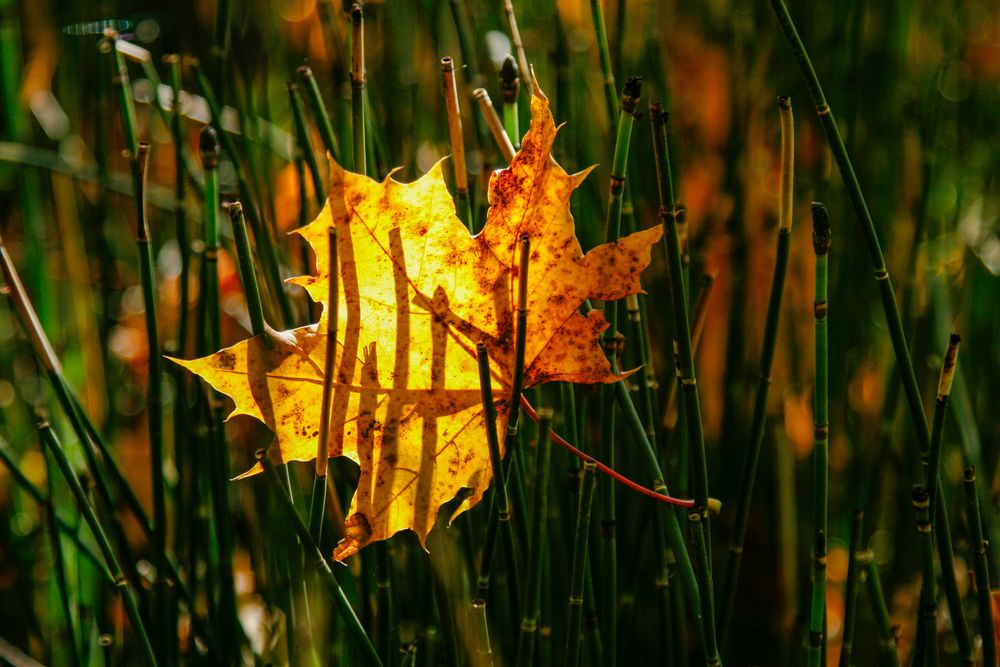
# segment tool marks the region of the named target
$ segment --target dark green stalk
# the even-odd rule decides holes
[[[690,539],[693,546],[693,559],[699,571],[708,573],[708,576],[699,577],[701,600],[711,600],[713,596],[711,574],[706,539],[706,530],[701,525],[704,519],[703,513],[696,509],[688,513],[688,519],[690,530]],[[721,660],[717,654],[708,656],[706,663],[709,667],[721,667]]]
[[[228,58],[230,43],[230,26],[231,0],[219,0],[217,7],[216,20],[214,28],[213,39],[211,51],[214,65],[214,84],[221,89],[226,77],[226,66]]]
[[[494,479],[493,487],[493,502],[496,508],[497,521],[507,566],[511,612],[516,615],[521,608],[519,587],[521,580],[519,576],[507,485],[508,479],[502,460],[499,441],[496,428],[496,410],[492,392],[492,380],[490,374],[488,353],[484,345],[480,343],[477,347],[477,355],[491,466]],[[484,579],[487,583],[490,575],[485,566],[492,564],[492,553],[485,552],[479,575],[479,599],[485,603]],[[508,448],[505,453],[510,458],[514,453]]]
[[[748,443],[741,475],[735,520],[720,595],[719,621],[721,641],[724,646],[735,600],[740,568],[757,469],[763,442],[767,411],[767,401],[771,380],[772,367],[778,334],[778,328],[790,247],[792,220],[792,202],[794,167],[794,137],[792,112],[789,97],[779,97],[779,109],[781,121],[781,180],[779,202],[779,229],[777,241],[777,254],[766,316],[760,361],[760,367]]]
[[[486,602],[482,599],[475,599],[471,605],[471,621],[474,637],[474,645],[477,652],[477,659],[484,661],[489,661],[491,653],[489,630],[486,613]]]
[[[233,201],[227,207],[233,231],[238,260],[251,326],[251,331],[254,336],[261,336],[266,335],[266,326],[253,257],[245,223],[242,205],[239,201]]]
[[[603,573],[601,584],[602,615],[606,662],[610,665],[616,664],[617,647],[618,593],[615,489],[614,479],[604,476],[601,486],[601,561]],[[630,141],[641,90],[641,78],[632,76],[625,85],[621,94],[617,133],[609,187],[610,192],[605,231],[607,242],[614,243],[620,238],[623,199]],[[615,468],[615,386],[605,385],[601,388],[602,398],[601,429],[601,452],[605,465]],[[602,344],[611,366],[617,366],[621,337],[617,330],[619,302],[606,302],[604,315],[609,324],[603,335]]]
[[[317,544],[321,544],[321,537],[326,496],[330,451],[329,443],[331,412],[336,356],[338,316],[339,260],[335,229],[331,227],[328,233],[328,289],[326,334],[327,338],[324,359],[324,376],[319,434],[309,518],[310,532]]]
[[[678,357],[678,380],[682,391],[687,422],[694,482],[693,486],[695,507],[701,515],[700,527],[704,534],[706,559],[700,563],[695,563],[699,570],[701,607],[707,665],[719,664],[719,658],[715,635],[714,600],[711,566],[711,548],[708,512],[709,503],[707,465],[689,324],[686,295],[683,288],[681,260],[673,206],[666,188],[666,177],[669,163],[666,134],[666,117],[660,105],[653,102],[650,106],[650,115],[652,119],[653,143],[660,200],[660,219],[663,227],[669,271],[671,295],[675,322]]]
[[[170,653],[170,644],[176,640],[175,633],[167,631],[172,614],[169,608],[170,593],[167,586],[167,529],[166,488],[164,476],[164,457],[162,389],[162,353],[159,340],[157,313],[157,283],[152,255],[150,232],[145,203],[145,191],[149,154],[149,144],[139,143],[135,162],[138,215],[136,229],[136,243],[138,248],[148,350],[148,382],[146,402],[151,464],[151,482],[153,497],[153,522],[152,547],[156,576],[154,621],[157,627],[154,637],[158,655]]]
[[[944,427],[951,390],[955,374],[960,338],[958,334],[952,333],[945,355],[940,374],[932,425],[930,448],[927,461],[926,482],[927,489],[930,494],[931,522],[934,526],[934,511],[939,502],[937,494],[940,484],[940,460],[942,451]]]
[[[549,427],[553,414],[551,410],[539,409],[539,436],[534,459],[534,472],[532,477],[534,490],[533,505],[531,517],[527,592],[525,597],[518,645],[517,664],[529,667],[534,661],[537,632],[540,618],[543,553],[546,549],[547,495],[549,481],[550,447]]]
[[[189,62],[200,91],[207,103],[212,117],[211,122],[217,133],[217,139],[231,159],[236,177],[241,200],[246,208],[252,230],[261,254],[270,291],[278,303],[283,322],[287,326],[292,326],[294,319],[290,302],[282,280],[274,244],[266,225],[262,223],[259,206],[250,189],[235,141],[224,129],[221,124],[221,108],[211,84],[197,60],[191,58]]]
[[[375,575],[378,607],[377,616],[378,629],[376,638],[378,643],[378,651],[386,664],[391,665],[395,656],[398,652],[397,625],[391,573],[391,560],[387,544],[384,540],[375,543]]]
[[[612,67],[605,20],[603,11],[602,0],[590,0],[590,5],[599,54],[599,58],[607,108],[609,123],[613,123],[616,115],[615,103],[616,89],[614,75]],[[669,201],[673,202],[672,195]]]
[[[333,597],[339,614],[368,664],[381,666],[382,663],[371,641],[334,575],[327,560],[312,537],[307,526],[299,515],[288,493],[285,485],[265,451],[258,450],[257,459],[264,469],[265,475],[272,490],[308,556],[319,573],[324,584]]]
[[[922,569],[922,582],[920,594],[920,613],[923,625],[923,643],[915,645],[915,656],[922,654],[922,659],[915,657],[913,664],[922,664],[928,667],[936,667],[938,662],[937,619],[937,601],[934,571],[932,525],[929,512],[930,496],[928,489],[922,485],[915,485],[912,490],[911,498],[916,517],[917,530],[920,543],[920,554]]]
[[[515,150],[507,133],[498,116],[486,89],[479,88],[474,91],[474,97],[478,100],[481,113],[506,164],[511,162],[515,154]]]
[[[314,194],[317,204],[320,209],[326,204],[326,189],[319,168],[317,159],[310,140],[309,130],[301,97],[295,84],[291,82],[286,82],[286,88],[289,96],[295,130],[295,135],[302,155],[309,170],[314,189]]]
[[[899,667],[898,645],[881,584],[877,565],[872,551],[869,549],[864,551],[858,556],[859,564],[863,569],[868,590],[869,597],[875,617],[884,664],[888,664]]]
[[[513,57],[509,54],[504,58],[500,71],[500,86],[502,94],[503,112],[503,126],[507,135],[512,141],[515,148],[520,148],[521,138],[519,127],[518,109],[517,105],[520,86],[520,71]]]
[[[360,174],[367,174],[366,157],[365,110],[364,31],[362,6],[356,3],[351,6],[350,12],[352,28],[351,57],[351,78],[353,171]]]
[[[329,115],[311,68],[307,65],[302,65],[297,70],[301,80],[305,86],[306,96],[311,108],[314,120],[316,124],[325,149],[337,163],[341,161],[338,143],[332,125]]]
[[[819,667],[826,653],[827,638],[825,631],[826,599],[826,536],[828,532],[828,444],[829,440],[828,393],[828,336],[827,313],[828,256],[831,244],[831,234],[828,215],[823,204],[814,202],[812,206],[813,226],[813,246],[815,257],[814,280],[814,392],[813,495],[814,567],[811,599],[809,660],[812,667]]]
[[[471,232],[476,232],[475,227],[469,190],[468,173],[466,165],[463,132],[457,87],[454,71],[454,63],[452,58],[446,56],[441,59],[442,77],[453,163],[458,216]]]
[[[472,35],[465,9],[464,4],[461,0],[450,0],[449,4],[455,25],[463,64],[462,70],[464,74],[465,81],[469,88],[475,90],[482,86]],[[478,116],[473,115],[480,147],[484,150],[488,144],[487,128]]]
[[[80,654],[76,624],[74,620],[67,579],[65,557],[63,552],[55,504],[56,493],[55,476],[55,470],[52,466],[50,456],[43,450],[46,469],[46,479],[48,487],[48,494],[44,501],[44,512],[53,560],[54,576],[59,594],[61,611],[64,617],[66,636],[73,665],[79,667],[83,664]]]
[[[76,499],[80,511],[97,542],[102,555],[108,568],[111,572],[117,591],[121,598],[127,616],[139,642],[144,663],[149,667],[154,667],[158,664],[141,616],[138,605],[109,540],[67,456],[48,422],[43,420],[38,425],[40,437],[43,444],[51,453]]]
[[[584,576],[586,568],[590,522],[596,466],[592,461],[586,461],[583,466],[583,471],[580,481],[580,488],[573,553],[568,610],[566,656],[564,664],[568,667],[577,667],[582,640],[581,635],[584,587]]]
[[[862,566],[860,562],[863,548],[863,510],[857,509],[853,515],[849,559],[845,591],[843,636],[839,663],[839,667],[850,667],[853,663],[853,648],[854,634],[857,622],[857,607],[858,583]]]
[[[229,457],[225,431],[223,401],[214,391],[208,390],[212,417],[210,428],[212,442],[209,449],[209,482],[218,548],[217,574],[220,586],[220,615],[222,630],[221,643],[229,658],[234,657],[237,649],[237,616],[232,561],[233,547],[231,514],[228,495],[229,471]],[[206,303],[205,343],[209,350],[221,350],[221,334],[217,259],[220,245],[218,214],[220,206],[218,172],[219,144],[216,131],[207,125],[201,132],[199,146],[204,175],[204,233],[206,270],[202,297]]]
[[[997,663],[997,652],[990,580],[987,559],[988,545],[983,535],[975,472],[970,468],[964,472],[963,483],[965,494],[966,517],[971,536],[975,577],[975,586],[979,615],[980,628],[983,645],[983,666],[995,667]]]
[[[113,34],[112,43],[112,51],[115,69],[115,81],[119,94],[120,110],[122,118],[123,128],[126,147],[134,172],[138,151],[138,140],[136,115],[131,90],[127,68],[122,52],[118,49],[117,44],[119,37]]]

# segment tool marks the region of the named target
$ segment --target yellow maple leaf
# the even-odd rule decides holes
[[[455,514],[476,504],[489,486],[491,473],[475,348],[482,341],[488,351],[502,434],[505,424],[513,374],[519,239],[526,234],[530,240],[524,385],[528,387],[550,381],[589,383],[616,381],[598,341],[607,323],[598,310],[582,316],[577,309],[588,298],[611,300],[641,291],[639,276],[650,260],[650,248],[663,234],[659,226],[598,247],[584,255],[575,236],[568,198],[590,170],[569,176],[549,155],[557,131],[545,97],[536,87],[531,104],[531,127],[510,166],[492,175],[489,192],[490,207],[483,231],[472,237],[458,218],[444,181],[441,161],[414,183],[378,182],[332,163],[329,201],[316,220],[300,231],[316,254],[318,275],[293,279],[326,307],[329,285],[328,228],[335,227],[340,269],[336,339],[338,365],[332,393],[330,454],[352,458],[360,467],[360,480],[348,514],[347,535],[333,554],[339,560],[403,529],[413,529],[423,544],[440,508],[463,488],[472,489]],[[249,415],[266,423],[274,432],[281,461],[316,459],[327,335],[325,314],[318,324],[252,338],[204,358],[177,362],[235,401],[234,415]],[[257,466],[240,477],[259,472]]]

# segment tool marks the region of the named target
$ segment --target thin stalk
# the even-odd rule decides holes
[[[812,205],[813,229],[813,246],[815,257],[814,280],[814,392],[813,495],[814,567],[811,600],[809,665],[819,667],[826,652],[827,639],[825,629],[826,605],[826,536],[828,532],[828,444],[829,440],[828,371],[828,335],[827,314],[828,258],[831,242],[829,219],[825,207],[816,201]]]
[[[441,59],[442,80],[451,146],[458,214],[461,220],[471,232],[476,232],[475,227],[469,191],[468,174],[466,164],[462,124],[457,86],[454,71],[454,63],[451,57],[446,56]]]
[[[319,434],[309,517],[310,532],[317,544],[321,543],[322,527],[326,497],[330,450],[329,442],[334,373],[335,374],[338,317],[339,259],[335,229],[331,227],[328,233],[328,249],[329,265],[326,338],[326,349],[324,357],[324,376]]]
[[[515,148],[520,148],[521,138],[519,127],[518,108],[517,104],[520,87],[520,71],[513,57],[509,54],[504,58],[499,72],[503,109],[503,125],[507,136],[512,138]]]
[[[601,581],[602,619],[606,661],[611,666],[616,664],[617,649],[618,591],[615,488],[612,478],[602,478],[601,493],[601,564],[604,571]],[[631,77],[621,92],[617,132],[609,186],[609,204],[607,212],[605,232],[607,243],[615,243],[620,238],[623,199],[630,142],[635,116],[641,93],[641,77]],[[603,457],[609,467],[615,468],[615,386],[605,385],[601,388],[602,398],[601,429],[601,448]],[[618,332],[618,301],[605,303],[605,317],[609,324],[603,335],[602,343],[610,365],[616,366],[622,337]]]
[[[939,379],[932,425],[930,449],[927,461],[926,480],[927,489],[930,494],[931,522],[934,526],[934,511],[939,502],[937,494],[940,484],[940,462],[943,444],[944,425],[956,368],[957,356],[961,337],[956,333],[952,333],[944,358]]]
[[[923,631],[923,642],[915,645],[915,656],[922,652],[923,659],[915,658],[913,664],[921,664],[930,667],[936,667],[938,662],[937,619],[937,600],[934,571],[932,525],[929,512],[930,502],[929,490],[924,485],[914,485],[911,494],[911,500],[916,516],[916,522],[920,546],[920,554],[922,569],[922,581],[920,593],[920,613]]]
[[[463,65],[462,69],[466,84],[472,89],[476,89],[482,86],[482,82],[478,67],[476,55],[474,48],[474,42],[464,4],[461,0],[450,0],[449,2],[456,29]],[[480,147],[484,150],[488,143],[487,130],[482,119],[473,115]]]
[[[693,559],[697,568],[702,572],[708,572],[709,576],[703,576],[699,578],[700,591],[702,600],[711,600],[713,593],[711,586],[710,566],[706,540],[706,532],[702,525],[705,516],[696,509],[688,513],[688,519],[690,530],[690,539],[693,546]],[[718,655],[708,657],[706,664],[710,667],[720,667],[722,663]]]
[[[350,75],[351,79],[353,171],[360,174],[367,174],[366,157],[365,114],[365,94],[364,39],[363,10],[360,4],[356,3],[351,6],[350,12],[352,29],[351,34],[351,66]]]
[[[853,663],[853,650],[854,634],[857,622],[857,608],[858,582],[862,567],[860,560],[862,556],[863,546],[863,510],[857,509],[853,515],[849,559],[845,590],[843,636],[839,663],[839,667],[850,667]]]
[[[136,243],[138,249],[148,349],[148,381],[146,404],[151,464],[151,483],[153,498],[153,522],[152,547],[156,575],[154,616],[157,628],[154,637],[158,654],[165,655],[170,652],[169,645],[176,640],[175,633],[167,631],[172,614],[169,608],[170,594],[167,584],[167,528],[166,487],[164,475],[163,410],[162,401],[162,352],[159,338],[157,314],[157,283],[152,255],[150,232],[145,203],[145,192],[149,155],[149,144],[139,143],[134,168],[136,175],[136,199],[138,210],[136,230]]]
[[[377,596],[377,636],[378,651],[386,665],[391,665],[395,656],[398,652],[397,623],[391,573],[391,560],[388,546],[385,541],[375,543],[375,577]]]
[[[327,560],[312,537],[308,528],[298,513],[284,483],[264,450],[259,450],[256,454],[258,461],[264,469],[265,475],[271,488],[286,516],[290,520],[295,533],[335,602],[339,614],[368,664],[381,666],[382,662],[371,641],[334,575]]]
[[[779,229],[777,241],[777,255],[766,316],[760,363],[760,367],[748,443],[742,470],[736,512],[720,597],[719,623],[721,641],[724,646],[735,599],[740,568],[757,469],[763,442],[767,410],[767,404],[783,294],[790,250],[794,164],[794,140],[793,121],[790,98],[783,96],[778,99],[781,124],[781,167],[779,205]]]
[[[862,552],[859,556],[859,564],[863,569],[868,590],[869,598],[875,617],[884,663],[899,667],[898,643],[891,621],[873,552],[869,549]]]
[[[329,115],[311,68],[307,65],[302,65],[297,70],[301,81],[305,87],[307,99],[311,108],[313,117],[318,129],[321,140],[327,153],[337,162],[341,161],[339,148]]]
[[[970,468],[964,472],[963,479],[965,498],[966,517],[972,540],[974,570],[975,574],[975,588],[983,647],[983,665],[987,667],[995,667],[997,663],[997,652],[990,580],[988,566],[988,545],[983,535],[975,472]]]
[[[295,84],[291,82],[286,82],[286,89],[288,93],[291,106],[296,139],[302,155],[310,173],[317,205],[321,209],[326,203],[326,189],[323,183],[323,179],[320,173],[318,162],[310,140],[309,130],[301,97]]]
[[[669,171],[665,119],[661,105],[654,103],[649,106],[652,120],[653,143],[660,200],[660,216],[667,253],[678,356],[678,379],[683,395],[688,430],[694,482],[693,487],[695,508],[701,515],[700,527],[704,534],[706,559],[694,564],[698,567],[704,640],[707,665],[719,664],[719,656],[716,640],[714,601],[711,566],[711,547],[708,515],[709,507],[707,464],[701,418],[701,414],[690,334],[686,294],[683,288],[682,269],[674,210],[666,188],[666,175]]]
[[[564,664],[568,667],[577,667],[582,640],[581,634],[584,596],[584,576],[586,568],[591,515],[596,467],[592,462],[585,462],[580,481],[580,488],[570,582],[570,591],[568,607],[567,639]]]
[[[113,577],[117,591],[122,600],[125,612],[140,644],[140,650],[145,664],[149,667],[156,667],[157,661],[131,587],[123,572],[109,540],[97,516],[56,435],[48,423],[43,420],[38,424],[39,434],[42,442],[52,455],[76,499],[80,512],[96,540],[105,562]]]
[[[616,89],[608,42],[606,25],[604,17],[602,0],[590,0],[590,5],[599,55],[602,79],[607,107],[609,123],[613,123],[616,115],[615,103]],[[673,201],[672,194],[669,201]]]
[[[54,576],[59,594],[61,611],[64,617],[66,635],[69,645],[69,652],[74,666],[79,667],[83,664],[81,659],[76,626],[74,619],[66,574],[66,568],[65,557],[63,552],[55,504],[56,491],[55,478],[55,470],[51,463],[51,457],[43,450],[46,469],[46,479],[48,487],[48,493],[44,503],[44,512],[51,551],[53,560]]]
[[[511,0],[504,0],[504,10],[507,17],[509,27],[511,34],[511,39],[516,53],[518,66],[523,73],[530,73],[531,71],[529,63],[526,56],[523,44],[517,24],[516,18]]]
[[[480,343],[477,347],[477,355],[481,387],[492,473],[494,478],[493,491],[493,503],[496,509],[497,520],[508,573],[511,612],[516,615],[521,608],[519,587],[521,579],[518,574],[517,562],[508,491],[508,476],[503,465],[499,441],[496,428],[496,411],[492,391],[492,382],[490,374],[488,354],[484,345]],[[479,599],[485,602],[486,597],[483,588],[484,577],[487,583],[490,575],[485,566],[492,564],[492,553],[485,552],[479,575]],[[514,453],[508,448],[505,453],[510,458]]]
[[[477,88],[474,92],[474,96],[479,103],[480,110],[494,139],[494,140],[502,155],[505,163],[509,164],[515,156],[515,149],[499,117],[485,88]]]
[[[282,280],[277,256],[275,252],[276,245],[269,232],[267,225],[262,222],[261,209],[249,186],[236,144],[229,133],[225,131],[221,124],[221,109],[213,88],[197,59],[188,59],[188,63],[195,75],[195,79],[201,93],[209,107],[212,125],[217,133],[217,139],[230,157],[236,177],[241,200],[246,209],[257,246],[261,253],[269,289],[273,298],[277,301],[283,322],[287,326],[292,326],[294,319],[290,301]]]
[[[238,260],[251,326],[251,331],[254,336],[261,336],[266,334],[266,325],[251,247],[244,217],[242,204],[238,201],[233,201],[227,207],[233,231]]]
[[[491,653],[489,630],[486,613],[486,602],[482,599],[475,599],[471,605],[471,622],[474,638],[474,644],[478,659],[489,662]]]
[[[218,549],[217,574],[220,586],[220,604],[219,608],[222,630],[220,641],[229,658],[233,658],[237,649],[238,625],[232,562],[233,546],[231,513],[228,494],[229,457],[225,431],[223,401],[209,388],[209,400],[212,416],[210,427],[212,441],[209,450],[209,483]],[[221,349],[221,331],[219,297],[218,255],[220,243],[219,221],[219,188],[218,163],[220,148],[216,131],[209,125],[201,130],[199,148],[204,174],[204,201],[205,283],[203,287],[203,298],[206,304],[205,344],[209,350]]]
[[[527,592],[525,597],[517,653],[517,664],[529,667],[534,662],[537,633],[541,610],[542,561],[546,545],[547,497],[549,482],[550,450],[549,425],[553,415],[551,410],[539,409],[539,436],[535,451],[533,480],[534,492],[530,531]]]

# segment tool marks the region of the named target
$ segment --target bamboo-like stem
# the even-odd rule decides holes
[[[590,0],[590,5],[599,55],[601,71],[609,122],[613,124],[616,116],[615,100],[616,96],[616,89],[608,42],[606,25],[604,17],[602,0]],[[672,194],[669,201],[673,201]]]
[[[691,317],[691,332],[693,351],[697,355],[707,315],[709,299],[715,282],[716,272],[702,275],[700,288],[696,297]],[[669,382],[666,397],[663,402],[662,417],[661,421],[664,427],[668,427],[670,423],[670,418],[675,406],[677,382]],[[669,451],[669,442],[666,450]]]
[[[884,664],[888,664],[899,667],[898,644],[896,636],[892,626],[889,612],[883,592],[877,565],[872,551],[868,548],[858,555],[859,566],[863,568],[863,574],[867,586],[869,598],[875,617]]]
[[[497,526],[495,530],[499,531],[507,567],[511,612],[516,615],[521,610],[520,579],[518,572],[517,557],[508,490],[508,472],[503,463],[496,423],[497,416],[493,396],[488,354],[483,343],[477,343],[477,356],[482,396],[493,479],[493,505],[496,511]],[[487,543],[488,551],[484,549],[483,562],[480,567],[478,597],[485,605],[486,595],[492,561],[492,552],[496,547]],[[513,453],[509,448],[505,452],[509,460]]]
[[[229,657],[234,656],[237,649],[238,624],[232,563],[233,546],[232,533],[232,520],[228,494],[229,466],[228,445],[226,441],[223,402],[213,390],[208,390],[212,417],[210,427],[212,439],[208,457],[210,470],[209,482],[216,537],[219,547],[217,568],[220,588],[220,617],[222,621],[221,644]],[[216,131],[209,125],[202,129],[199,142],[199,150],[205,177],[204,190],[205,281],[202,298],[206,301],[205,343],[209,350],[221,349],[221,331],[219,298],[218,255],[220,244],[218,163],[220,148]]]
[[[376,638],[378,651],[385,663],[391,665],[395,656],[398,652],[397,622],[391,572],[391,560],[387,544],[384,540],[375,543],[375,578],[377,597],[377,631]]]
[[[317,82],[309,65],[305,64],[296,69],[301,81],[305,87],[307,99],[311,108],[313,117],[319,132],[321,140],[327,153],[337,162],[341,161],[339,147],[326,106],[323,99]]]
[[[327,560],[312,537],[308,528],[297,511],[284,483],[264,450],[259,450],[256,455],[258,461],[264,469],[265,476],[285,515],[289,520],[310,561],[319,573],[326,587],[333,598],[339,614],[364,657],[366,663],[373,665],[383,665],[371,641],[342,589],[334,576]]]
[[[920,615],[922,619],[923,641],[915,646],[915,656],[922,653],[922,659],[915,657],[913,664],[922,664],[928,667],[936,667],[938,662],[937,619],[937,601],[934,570],[932,526],[929,513],[930,501],[929,491],[925,486],[917,484],[912,488],[911,499],[916,516],[916,523],[920,545],[920,554],[922,569],[922,581],[920,595]]]
[[[839,667],[851,667],[853,656],[853,647],[854,633],[857,621],[857,604],[858,586],[862,565],[859,561],[863,550],[863,510],[857,509],[853,514],[848,568],[845,589],[844,617],[843,636],[839,663]]]
[[[971,536],[975,577],[975,587],[983,649],[983,666],[988,667],[997,667],[997,652],[990,580],[988,565],[988,544],[984,539],[975,473],[974,469],[968,467],[963,474],[963,483],[965,499],[966,518]]]
[[[588,541],[590,530],[590,522],[595,476],[595,465],[591,462],[585,462],[583,468],[580,485],[570,582],[570,593],[568,607],[567,638],[564,664],[568,667],[574,667],[578,664],[582,638],[581,638],[584,586],[584,578],[587,562]]]
[[[43,450],[43,454],[46,470],[46,480],[48,488],[48,495],[44,499],[44,511],[47,530],[53,561],[54,575],[59,595],[60,605],[64,618],[66,638],[69,644],[68,650],[74,667],[81,667],[83,663],[81,658],[77,631],[73,613],[66,573],[65,557],[63,553],[59,526],[55,503],[56,491],[56,474],[49,455]]]
[[[476,599],[471,604],[471,624],[473,629],[474,639],[474,645],[478,654],[477,658],[487,663],[490,663],[491,648],[490,643],[489,630],[486,613],[486,600]]]
[[[353,172],[367,175],[365,121],[365,94],[364,39],[363,11],[360,4],[355,3],[350,7],[351,25],[351,60],[350,75],[351,79]]]
[[[766,317],[759,372],[748,442],[741,474],[736,513],[720,596],[719,622],[721,643],[724,647],[734,603],[753,491],[763,440],[766,421],[767,404],[785,280],[789,258],[792,221],[792,200],[794,165],[794,137],[792,111],[789,97],[779,97],[779,111],[781,122],[781,167],[779,205],[779,228],[777,240],[777,253]]]
[[[827,313],[828,257],[831,244],[831,234],[828,214],[822,203],[814,202],[812,206],[813,228],[812,240],[815,258],[814,279],[814,392],[813,493],[813,533],[815,537],[813,548],[814,565],[811,597],[809,658],[810,666],[819,667],[826,652],[827,639],[825,629],[826,605],[826,536],[828,532],[828,444],[829,440],[828,369],[828,334]],[[791,190],[790,182],[787,192],[790,200]],[[781,194],[787,193],[783,186]],[[783,200],[782,209],[787,205]]]
[[[516,149],[521,147],[521,136],[519,127],[518,108],[517,104],[520,87],[520,79],[521,71],[527,72],[527,70],[520,70],[513,57],[509,54],[504,58],[499,72],[503,109],[503,124],[507,136],[511,138]]]
[[[470,89],[476,89],[482,86],[482,79],[479,72],[473,39],[464,4],[461,0],[450,0],[449,3],[456,30],[463,63],[462,69],[466,83]],[[473,114],[473,116],[480,147],[485,149],[488,143],[487,129],[482,119]]]
[[[149,667],[156,667],[157,661],[131,587],[123,572],[109,540],[96,514],[57,437],[47,421],[42,420],[38,426],[41,441],[51,454],[59,467],[76,500],[80,512],[95,538],[102,555],[114,581],[115,587],[122,600],[126,614],[139,641],[144,663]]]
[[[452,155],[458,213],[459,217],[471,232],[476,232],[471,203],[465,155],[463,132],[456,78],[454,72],[454,63],[451,57],[446,56],[441,59],[441,64],[443,87]]]
[[[930,495],[931,519],[931,524],[934,525],[934,511],[938,503],[937,493],[940,486],[940,462],[943,444],[944,425],[957,363],[957,357],[960,341],[960,336],[954,332],[950,338],[949,344],[944,357],[938,383],[935,408],[932,425],[930,447],[927,460],[926,481],[926,486]]]
[[[612,479],[604,477],[601,486],[601,565],[604,572],[601,578],[602,632],[606,663],[612,666],[616,664],[617,647],[618,591],[615,487]],[[621,234],[621,218],[629,149],[634,120],[641,93],[641,77],[631,77],[621,92],[617,132],[609,186],[609,204],[606,217],[605,240],[609,243],[617,242]],[[610,468],[615,468],[615,386],[605,384],[601,389],[602,401],[601,424],[601,446],[602,456]],[[611,366],[617,365],[621,337],[618,331],[618,301],[605,303],[605,318],[609,324],[602,337],[602,344]]]
[[[517,64],[522,73],[527,74],[531,72],[530,66],[526,56],[523,44],[517,24],[516,18],[511,0],[504,0],[504,10],[507,17],[511,34],[511,38],[517,58]]]
[[[309,170],[314,190],[314,194],[317,204],[320,209],[326,204],[326,189],[319,168],[318,161],[312,147],[309,130],[306,120],[304,108],[301,97],[295,84],[291,82],[286,82],[286,89],[288,93],[291,106],[296,139],[305,162]]]
[[[541,604],[542,567],[543,555],[546,550],[547,497],[549,482],[550,448],[549,427],[553,414],[550,409],[539,409],[539,436],[535,451],[533,481],[534,491],[529,538],[529,550],[527,588],[523,603],[523,610],[517,652],[517,664],[529,667],[533,664],[537,639]]]
[[[313,489],[311,498],[309,522],[310,532],[317,544],[321,543],[322,526],[327,488],[327,481],[330,453],[329,441],[331,426],[331,413],[336,362],[337,331],[338,323],[339,258],[335,228],[331,227],[328,233],[328,249],[329,263],[326,339],[326,349],[324,357],[324,375],[320,421]]]
[[[693,546],[693,552],[692,556],[697,569],[702,572],[707,572],[709,576],[703,576],[699,578],[700,591],[702,600],[711,600],[713,593],[711,586],[710,566],[706,540],[706,531],[701,524],[707,515],[696,509],[688,513],[688,522],[690,530],[690,539]],[[717,653],[714,655],[710,654],[705,662],[709,667],[721,667],[721,660]]]
[[[169,607],[170,594],[167,584],[167,529],[166,486],[164,476],[163,410],[162,401],[162,352],[159,338],[157,314],[157,283],[152,255],[150,232],[145,203],[145,194],[149,155],[149,144],[139,142],[135,158],[137,217],[136,230],[136,244],[138,250],[148,349],[148,384],[146,398],[147,421],[150,445],[151,485],[153,497],[153,520],[152,549],[157,576],[154,592],[154,616],[156,627],[154,638],[158,654],[163,655],[170,653],[169,644],[176,641],[175,633],[166,631],[169,625],[167,619],[172,617]]]
[[[254,336],[267,336],[266,326],[258,283],[244,217],[242,205],[239,201],[233,201],[227,207],[233,231],[238,260],[251,326],[251,331]],[[270,339],[264,338],[265,342]]]
[[[707,665],[718,664],[719,654],[716,642],[716,632],[711,565],[711,547],[708,514],[709,501],[707,467],[701,414],[690,334],[686,295],[683,286],[681,260],[673,206],[666,188],[666,175],[669,163],[666,134],[666,118],[660,105],[652,102],[649,109],[652,120],[653,143],[660,200],[660,216],[667,253],[678,356],[678,381],[681,387],[688,426],[692,468],[694,472],[693,492],[696,512],[701,513],[700,528],[704,535],[706,559],[694,564],[698,567],[704,642]]]
[[[504,161],[508,164],[512,161],[515,154],[515,150],[507,133],[499,117],[485,88],[479,88],[474,91],[474,96],[479,103],[480,110],[494,139],[503,157]]]

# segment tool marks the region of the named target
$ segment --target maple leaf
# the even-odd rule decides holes
[[[582,253],[568,206],[570,195],[590,170],[569,176],[549,155],[557,131],[545,97],[536,87],[531,104],[531,126],[510,166],[493,174],[489,189],[490,208],[483,231],[472,237],[458,218],[443,177],[441,161],[414,183],[380,182],[347,171],[331,161],[331,186],[327,205],[316,220],[299,231],[316,253],[318,275],[292,279],[326,307],[329,284],[328,228],[335,227],[340,270],[336,337],[338,366],[332,386],[330,455],[348,457],[360,465],[360,479],[347,517],[346,534],[333,555],[338,561],[405,528],[414,530],[423,544],[440,508],[463,488],[472,490],[455,515],[479,502],[489,485],[491,474],[475,347],[481,341],[488,352],[499,418],[500,433],[505,428],[513,374],[519,239],[526,234],[530,241],[524,386],[553,381],[591,383],[616,381],[598,341],[607,324],[599,310],[582,316],[577,308],[588,298],[611,300],[640,292],[639,274],[650,262],[650,248],[663,234],[658,226]],[[252,338],[201,359],[177,362],[235,401],[234,415],[250,415],[271,427],[281,461],[308,461],[317,457],[326,339],[326,314],[318,324]],[[240,477],[260,472],[259,465]]]

